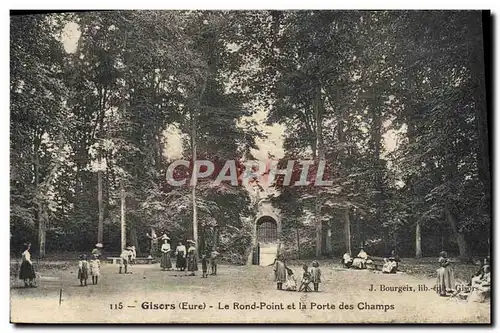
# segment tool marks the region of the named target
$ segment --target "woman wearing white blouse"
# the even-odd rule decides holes
[[[176,248],[176,253],[175,251],[176,259],[176,268],[179,270],[184,271],[186,267],[186,253],[187,255],[186,247],[181,243],[183,242],[179,242],[177,247]]]
[[[34,280],[36,276],[31,260],[31,256],[29,251],[30,249],[31,244],[30,243],[26,243],[25,245],[24,243],[25,249],[25,250],[22,254],[22,261],[20,269],[19,278],[24,281],[24,286],[27,287],[35,287]]]
[[[164,245],[163,243],[161,249],[162,255],[160,265],[163,271],[164,270],[166,269],[169,270],[172,268],[172,265],[170,257],[171,247],[169,243],[168,243],[170,239],[166,235],[164,239]]]

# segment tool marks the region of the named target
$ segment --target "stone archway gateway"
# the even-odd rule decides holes
[[[279,218],[279,213],[272,205],[269,199],[262,199],[258,205],[258,213],[255,219],[254,239],[253,264],[265,266],[273,263],[280,248],[280,244],[281,222]]]

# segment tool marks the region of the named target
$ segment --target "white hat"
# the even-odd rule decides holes
[[[103,244],[101,243],[97,243],[95,246],[95,247],[100,248],[104,247],[103,246]]]

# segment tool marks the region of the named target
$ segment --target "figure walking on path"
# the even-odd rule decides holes
[[[31,243],[24,243],[24,251],[22,254],[22,261],[19,274],[19,278],[24,281],[24,287],[36,287],[34,281],[36,277],[35,271],[33,265],[31,261],[31,256],[29,251],[31,246]]]

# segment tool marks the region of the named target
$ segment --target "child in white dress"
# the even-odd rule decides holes
[[[99,260],[97,255],[94,255],[92,260],[90,262],[90,273],[92,277],[92,283],[94,284],[98,284],[98,278],[100,275],[100,260]]]

